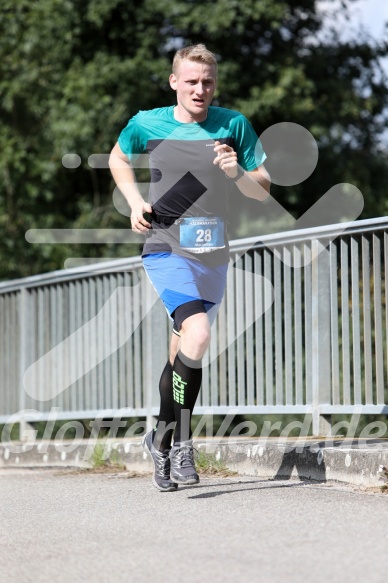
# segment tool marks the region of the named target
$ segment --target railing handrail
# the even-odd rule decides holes
[[[0,282],[0,294],[15,291],[24,288],[36,287],[40,285],[45,285],[85,278],[96,274],[111,273],[119,271],[123,269],[131,268],[135,269],[141,266],[141,257],[137,255],[138,256],[102,261],[97,263],[75,267],[67,269],[63,269],[18,279],[11,280],[4,282]]]
[[[300,242],[317,238],[334,238],[345,232],[350,235],[360,232],[365,232],[378,231],[388,227],[388,216],[371,219],[366,219],[357,221],[345,222],[304,229],[297,229],[259,236],[238,239],[230,241],[231,250],[236,251],[253,248],[271,247],[280,244],[291,242]]]

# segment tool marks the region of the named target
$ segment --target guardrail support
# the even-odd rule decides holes
[[[27,368],[27,354],[29,337],[28,328],[28,318],[30,317],[29,302],[29,292],[26,287],[22,287],[20,291],[19,303],[19,341],[20,345],[19,378],[19,411],[20,415],[19,428],[19,440],[25,442],[29,440],[29,436],[35,431],[32,425],[26,421],[23,412],[26,408],[26,395],[23,380],[24,374]]]
[[[319,240],[312,240],[312,376],[313,420],[313,435],[325,437],[331,435],[331,416],[320,414],[320,404],[331,404],[331,393],[330,389],[331,383],[330,345],[331,337],[330,302],[330,253]]]

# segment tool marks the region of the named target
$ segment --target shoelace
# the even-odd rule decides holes
[[[182,467],[189,467],[194,466],[194,449],[190,446],[182,446],[181,448],[174,453],[174,458],[176,458],[181,468]]]
[[[153,455],[156,465],[157,472],[164,478],[168,479],[170,476],[170,459],[168,455],[169,454],[164,454],[161,452],[155,451],[154,450]]]

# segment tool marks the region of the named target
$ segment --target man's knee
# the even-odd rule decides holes
[[[180,340],[179,345],[185,356],[195,360],[202,358],[210,342],[210,323],[202,300],[195,300],[178,307],[175,311],[174,316],[174,329],[179,331]]]
[[[174,331],[179,334],[185,320],[196,314],[205,314],[206,311],[203,300],[197,299],[185,303],[177,307],[173,314],[174,322]]]
[[[183,321],[181,329],[181,336],[184,336],[186,340],[190,340],[190,342],[198,346],[206,349],[210,341],[210,326],[208,318],[206,313],[199,313],[188,317]]]

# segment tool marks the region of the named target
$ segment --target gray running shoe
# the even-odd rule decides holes
[[[194,457],[194,452],[192,443],[192,439],[178,443],[176,443],[172,446],[170,454],[171,464],[171,470],[170,472],[171,480],[177,484],[191,485],[198,484],[200,480],[195,468]]]
[[[169,449],[164,452],[160,452],[153,447],[152,438],[154,431],[152,430],[146,434],[143,439],[143,447],[147,450],[151,457],[154,465],[153,480],[152,480],[155,487],[161,491],[165,492],[176,491],[179,486],[170,479],[170,466]]]

